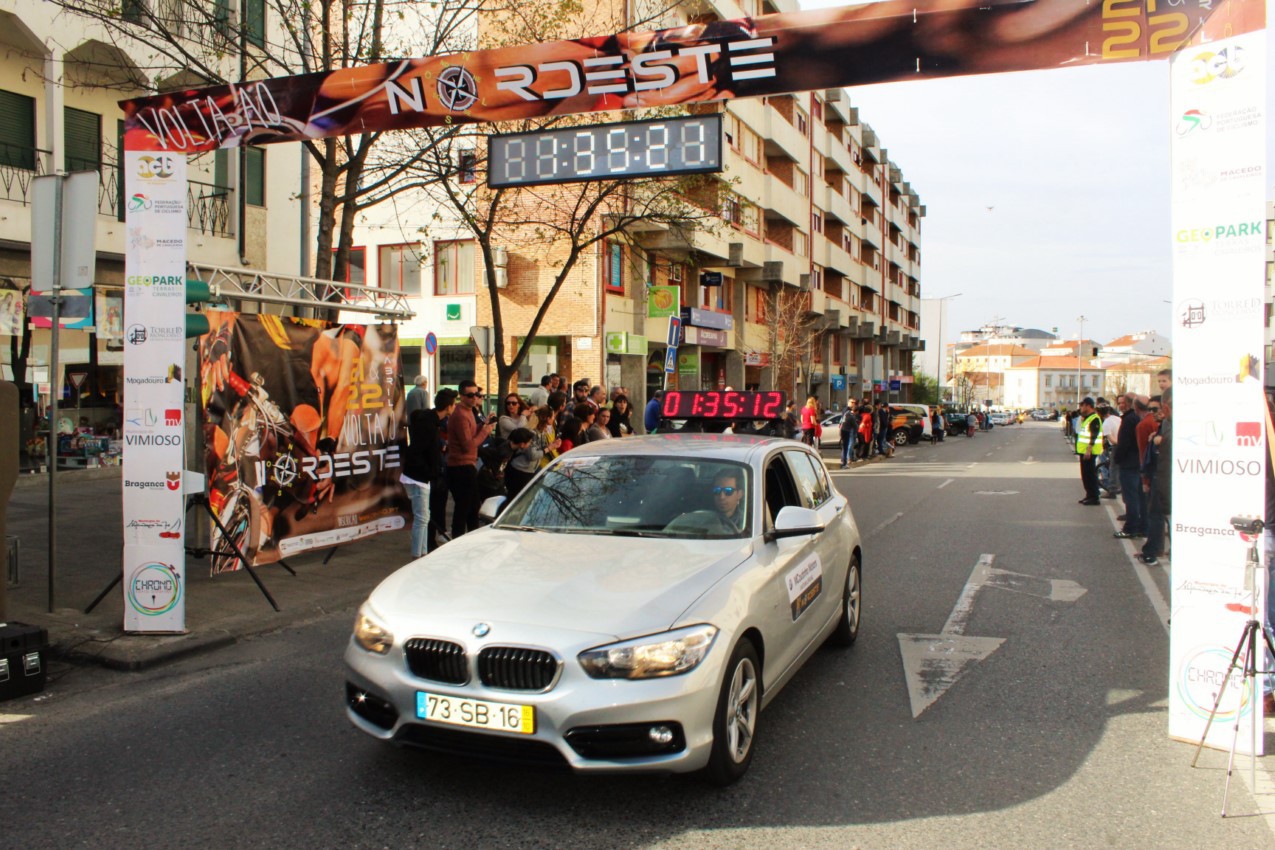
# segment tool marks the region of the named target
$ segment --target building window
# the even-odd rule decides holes
[[[716,312],[731,313],[733,308],[733,279],[724,277],[720,286],[700,286],[700,307]]]
[[[805,233],[799,230],[794,229],[792,234],[793,248],[793,254],[804,257],[809,255],[809,236]]]
[[[244,28],[246,40],[251,44],[258,47],[265,47],[266,17],[266,0],[242,0],[242,23]]]
[[[797,194],[803,197],[809,197],[809,177],[805,172],[798,168],[793,168],[793,185],[792,187]]]
[[[435,294],[440,296],[463,295],[470,295],[474,293],[474,240],[459,240],[455,241],[434,243],[435,263]]]
[[[681,282],[684,278],[684,265],[680,263],[671,263],[669,270],[669,280],[672,282]]]
[[[768,294],[766,289],[746,285],[745,320],[757,324],[764,324],[766,320]]]
[[[65,106],[64,111],[64,139],[65,143],[64,168],[66,172],[98,171],[101,167],[101,115]]]
[[[265,196],[266,166],[264,149],[257,147],[246,147],[245,152],[245,167],[244,182],[245,202],[249,205],[261,207],[265,207]]]
[[[624,294],[624,278],[623,274],[624,258],[624,253],[622,244],[612,242],[607,244],[606,257],[606,291],[615,293]]]
[[[422,252],[419,244],[381,246],[379,250],[378,265],[379,284],[381,288],[416,296],[421,294],[421,282]]]
[[[809,136],[809,127],[808,118],[806,112],[799,108],[794,109],[795,127],[803,136]]]
[[[812,233],[823,233],[823,219],[822,212],[817,209],[812,209],[811,220],[811,227]]]
[[[214,13],[214,29],[222,38],[230,38],[232,31],[232,23],[231,0],[215,0]]]
[[[0,91],[0,166],[32,171],[36,169],[35,99],[8,91]]]
[[[137,24],[142,24],[145,22],[147,11],[144,0],[123,0],[120,13],[122,20],[128,23]]]
[[[459,155],[459,163],[458,168],[460,183],[472,183],[476,181],[477,156],[474,152],[461,152]]]
[[[362,285],[366,284],[366,247],[350,247],[348,254],[348,259],[344,282]],[[338,249],[334,248],[332,252],[334,259]]]
[[[1044,386],[1047,388],[1052,388],[1053,384],[1053,375],[1046,375],[1044,378]]]

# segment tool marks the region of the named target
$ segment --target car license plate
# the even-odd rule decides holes
[[[534,706],[509,704],[428,693],[417,692],[416,711],[418,718],[429,721],[461,726],[531,735],[535,730]]]

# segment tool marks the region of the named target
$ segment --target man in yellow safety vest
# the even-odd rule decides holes
[[[1081,479],[1085,489],[1085,497],[1078,501],[1080,505],[1099,505],[1099,485],[1096,467],[1096,462],[1103,450],[1103,437],[1101,420],[1095,409],[1094,400],[1089,396],[1080,401],[1080,424],[1076,438],[1076,452],[1079,457]]]

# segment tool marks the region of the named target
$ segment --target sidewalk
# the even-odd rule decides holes
[[[20,584],[7,590],[7,620],[47,627],[54,656],[77,662],[88,661],[119,669],[141,669],[190,653],[206,650],[310,620],[321,615],[358,605],[383,578],[409,560],[409,530],[388,533],[337,550],[325,566],[323,551],[287,559],[298,574],[294,577],[276,564],[255,569],[281,609],[276,613],[245,570],[211,577],[208,559],[186,559],[186,635],[141,635],[123,633],[123,594],[117,585],[89,615],[83,611],[121,571],[122,537],[120,468],[59,472],[57,492],[56,608],[48,612],[48,479],[44,474],[20,477],[9,504],[7,534],[20,540]],[[194,545],[207,545],[206,520],[196,525],[190,512],[192,527],[200,529]]]

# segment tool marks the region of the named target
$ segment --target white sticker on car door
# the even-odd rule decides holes
[[[788,594],[793,622],[807,610],[822,591],[822,574],[820,558],[816,553],[785,575],[785,582]]]

